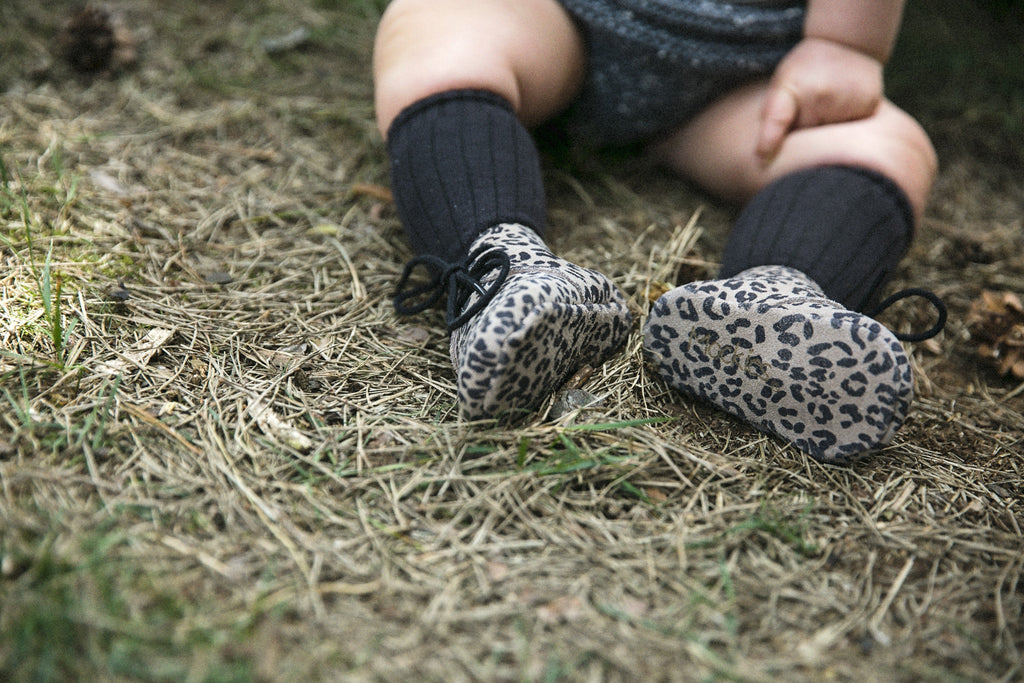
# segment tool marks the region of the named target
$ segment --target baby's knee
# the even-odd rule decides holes
[[[515,103],[518,97],[515,75],[499,41],[488,42],[488,37],[501,34],[500,4],[493,2],[468,5],[462,0],[394,0],[384,13],[378,26],[374,47],[373,66],[377,122],[382,134],[386,134],[391,122],[403,109],[419,100],[444,91],[462,88],[490,90]]]
[[[933,177],[937,171],[937,155],[929,137],[923,128],[913,117],[892,105],[890,110],[885,116],[885,125],[895,157],[892,161],[903,166],[904,172]]]
[[[878,135],[879,143],[872,155],[870,166],[891,178],[907,195],[919,218],[922,214],[938,169],[937,154],[928,135],[919,123],[911,116],[890,103],[885,103],[878,117]]]
[[[384,14],[378,30],[374,54],[374,72],[378,125],[384,134],[395,116],[405,107],[421,99],[443,91],[462,88],[488,90],[508,100],[520,118],[529,125],[538,124],[566,106],[582,82],[585,59],[583,40],[576,26],[558,2],[550,0],[395,0]]]
[[[894,182],[906,195],[918,219],[922,216],[937,170],[937,156],[928,135],[915,119],[888,101],[884,101],[872,117],[852,122],[807,129],[792,134],[793,142],[789,156],[770,170],[768,180],[790,171],[820,165],[844,165],[867,168],[885,176]]]

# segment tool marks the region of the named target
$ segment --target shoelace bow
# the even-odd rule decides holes
[[[868,316],[874,318],[900,300],[915,296],[923,297],[937,310],[937,321],[932,327],[921,333],[893,333],[899,341],[917,342],[929,339],[937,335],[944,328],[948,315],[948,311],[942,299],[931,291],[920,288],[908,288],[897,292],[886,298],[870,309],[863,312]]]
[[[407,263],[397,286],[393,301],[396,312],[402,315],[416,314],[432,307],[447,293],[446,325],[449,332],[459,328],[486,306],[494,297],[509,274],[511,266],[509,257],[505,252],[487,245],[483,245],[471,253],[463,263],[452,263],[433,255],[416,256]],[[412,285],[410,281],[416,269],[422,266],[430,272],[430,280],[424,284]],[[480,280],[494,271],[498,271],[498,276],[485,287]],[[479,295],[472,305],[466,306],[473,294]]]

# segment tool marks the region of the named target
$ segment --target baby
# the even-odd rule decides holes
[[[646,143],[658,160],[722,199],[743,205],[723,252],[719,279],[685,284],[656,301],[644,326],[645,352],[667,382],[791,443],[822,462],[845,463],[888,443],[905,419],[912,396],[912,367],[898,337],[870,317],[880,288],[908,248],[936,174],[936,155],[922,127],[883,95],[883,70],[897,35],[904,3],[891,0],[420,0],[393,0],[380,21],[374,55],[376,113],[388,147],[397,212],[416,256],[407,266],[394,302],[399,313],[417,312],[447,297],[447,320],[462,412],[472,419],[533,411],[580,365],[605,358],[624,341],[632,322],[623,294],[604,275],[557,258],[543,243],[546,209],[538,152],[529,129],[557,117],[575,144],[594,146]],[[416,287],[411,274],[422,265],[434,279]]]

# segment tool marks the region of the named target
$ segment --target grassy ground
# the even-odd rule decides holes
[[[139,44],[137,68],[118,75],[81,79],[52,57],[55,32],[72,5],[15,0],[0,7],[2,60],[0,72],[0,680],[638,680],[1024,680],[1023,385],[986,365],[965,325],[971,304],[984,288],[1024,294],[1023,192],[1018,173],[1024,117],[1018,12],[964,11],[962,3],[913,3],[890,79],[893,97],[921,117],[943,156],[943,171],[919,239],[893,287],[928,286],[948,300],[952,320],[937,341],[912,346],[919,398],[893,446],[852,468],[826,467],[702,405],[674,395],[644,366],[637,330],[621,354],[572,385],[602,399],[596,406],[563,414],[557,402],[519,429],[459,422],[440,314],[400,321],[388,298],[408,251],[385,193],[386,167],[372,120],[367,64],[377,3],[322,0],[118,3]],[[561,252],[610,274],[645,312],[652,286],[705,275],[712,269],[732,211],[636,161],[611,156],[549,164],[552,241]],[[298,49],[267,55],[261,43],[304,25],[311,37]],[[885,318],[893,328],[921,328],[929,312],[908,307]]]

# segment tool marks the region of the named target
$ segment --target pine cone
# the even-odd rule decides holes
[[[134,38],[118,20],[106,10],[92,6],[85,6],[74,14],[65,25],[58,37],[57,42],[61,55],[78,72],[88,74],[103,72],[113,72],[132,65],[136,59],[136,48]]]
[[[1024,379],[1024,305],[1016,294],[1007,291],[995,292],[985,290],[972,304],[967,321],[968,328],[972,337],[978,345],[978,355],[995,366],[1000,375],[1012,375],[1019,379]]]

